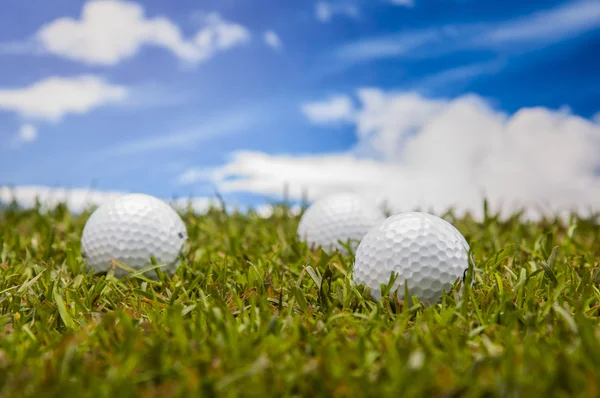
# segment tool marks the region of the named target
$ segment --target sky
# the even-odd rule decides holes
[[[75,209],[101,202],[124,192],[141,192],[164,198],[190,198],[200,211],[219,193],[228,204],[258,206],[283,197],[284,189],[291,201],[316,198],[341,190],[357,192],[396,212],[418,209],[442,212],[450,208],[481,214],[483,197],[496,209],[510,211],[524,206],[528,212],[587,211],[600,208],[600,17],[599,0],[554,1],[396,0],[357,0],[277,2],[273,0],[140,1],[0,0],[0,199],[30,205],[37,196],[47,201],[65,199]]]

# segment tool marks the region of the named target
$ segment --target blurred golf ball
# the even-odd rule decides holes
[[[434,215],[417,212],[410,212],[392,216],[373,229],[364,237],[356,251],[353,273],[355,282],[370,286],[374,298],[378,300],[382,297],[380,285],[389,283],[392,272],[397,272],[398,276],[391,292],[398,288],[398,297],[403,298],[406,283],[410,295],[427,304],[433,304],[439,300],[443,294],[444,290],[448,291],[458,278],[463,277],[468,267],[469,245],[461,233],[448,222]]]
[[[370,229],[385,219],[385,215],[380,209],[357,194],[349,193],[337,193],[325,197],[314,202],[302,215],[298,228],[298,237],[312,247],[322,247],[325,251],[343,250],[343,246],[340,241],[344,244],[350,241],[350,246],[353,252],[360,241]]]
[[[136,269],[141,269],[152,264],[150,257],[154,256],[158,264],[167,264],[160,269],[173,274],[178,265],[178,256],[187,237],[187,233],[185,225],[175,210],[165,202],[155,197],[143,194],[128,194],[112,200],[102,205],[92,213],[84,228],[81,241],[82,253],[88,266],[99,272],[108,270],[111,265],[111,260],[115,260]],[[115,276],[120,277],[128,273],[124,270],[115,266]],[[153,276],[155,271],[150,271],[147,276]]]

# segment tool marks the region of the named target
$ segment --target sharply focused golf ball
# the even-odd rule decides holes
[[[385,219],[385,216],[381,210],[357,194],[349,193],[337,193],[323,198],[314,202],[303,214],[298,227],[298,237],[312,247],[322,247],[325,251],[343,250],[342,243],[350,242],[350,247],[354,250],[360,241],[370,229]]]
[[[393,271],[399,274],[391,292],[397,291],[399,298],[403,298],[406,285],[410,295],[427,304],[433,304],[439,300],[443,294],[444,290],[448,291],[458,278],[464,277],[468,264],[469,245],[461,233],[448,222],[434,215],[417,212],[410,212],[391,216],[368,233],[357,248],[353,273],[355,282],[370,286],[374,298],[379,300],[381,296],[380,284],[388,284]]]
[[[141,269],[151,264],[151,255],[156,259],[157,264],[167,264],[160,269],[170,273],[174,272],[178,265],[178,256],[187,237],[187,233],[185,225],[175,210],[165,202],[155,197],[143,194],[128,194],[112,200],[102,205],[92,213],[84,228],[81,241],[82,253],[88,266],[99,272],[108,270],[112,259],[136,269]],[[115,266],[115,276],[120,277],[128,273],[124,270]],[[147,276],[153,276],[155,271],[151,271]]]

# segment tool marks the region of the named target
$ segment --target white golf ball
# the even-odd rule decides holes
[[[353,272],[355,282],[370,286],[374,298],[378,300],[382,297],[380,285],[389,283],[393,271],[399,274],[391,292],[397,291],[399,298],[403,298],[406,285],[410,295],[427,304],[432,304],[438,301],[443,294],[444,290],[448,291],[458,278],[463,277],[468,267],[468,259],[469,245],[461,233],[448,222],[434,215],[417,212],[410,212],[392,216],[370,231],[362,240],[357,250]]]
[[[343,246],[340,241],[344,244],[349,241],[353,251],[360,241],[370,229],[385,219],[385,216],[381,210],[360,196],[352,193],[337,193],[315,201],[302,215],[298,228],[298,237],[312,247],[322,247],[325,251],[343,250]]]
[[[158,264],[167,264],[160,269],[170,273],[174,272],[178,265],[178,256],[187,237],[187,233],[185,225],[175,210],[165,202],[155,197],[143,194],[128,194],[112,200],[102,205],[92,213],[84,228],[81,241],[82,253],[88,266],[99,272],[108,270],[111,265],[111,260],[115,260],[136,269],[141,269],[151,264],[151,255],[155,258]],[[120,277],[128,273],[124,270],[115,266],[115,276]],[[154,270],[146,275],[154,277]]]

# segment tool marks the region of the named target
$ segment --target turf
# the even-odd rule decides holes
[[[294,237],[298,219],[278,205],[270,218],[212,210],[207,214],[182,213],[190,238],[179,269],[172,278],[156,269],[157,281],[134,275],[118,281],[111,275],[94,275],[85,269],[78,241],[89,212],[74,216],[62,205],[50,210],[19,209],[12,205],[0,211],[0,396],[315,396],[356,397],[555,396],[600,396],[599,256],[600,229],[596,217],[526,222],[518,214],[503,220],[488,213],[481,222],[445,214],[471,243],[476,267],[474,288],[467,284],[462,300],[457,293],[459,283],[435,306],[425,307],[413,299],[399,300],[387,296],[380,302],[370,301],[367,289],[351,282],[352,257],[310,250]]]

